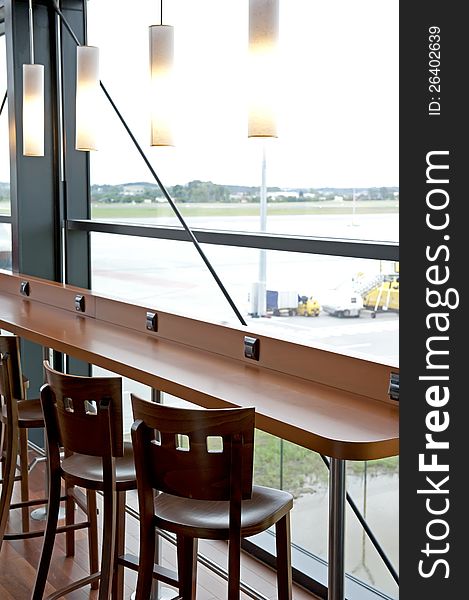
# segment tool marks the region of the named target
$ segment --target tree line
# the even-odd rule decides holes
[[[257,203],[261,200],[259,187],[253,186],[226,185],[218,184],[209,181],[193,180],[186,184],[177,184],[168,188],[169,195],[176,201],[182,203]],[[295,190],[282,190],[278,187],[268,187],[267,192],[268,202],[320,202],[337,200],[352,201],[355,193],[355,199],[360,201],[375,200],[398,200],[398,187],[379,187],[354,189],[350,188],[299,188]],[[113,185],[91,185],[91,201],[98,203],[138,203],[163,201],[164,197],[157,185],[152,183],[144,182]],[[10,194],[9,184],[0,182],[0,201],[8,201]]]

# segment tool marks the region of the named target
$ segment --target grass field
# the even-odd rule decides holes
[[[255,442],[255,464],[254,468],[256,484],[274,487],[280,487],[280,477],[282,477],[283,489],[289,490],[296,497],[327,486],[328,482],[328,472],[319,454],[286,441],[281,445],[281,439],[256,429]],[[399,456],[382,459],[367,461],[367,474],[371,477],[376,477],[382,475],[396,475],[399,471]],[[364,470],[364,461],[347,461],[347,471],[349,475],[363,476]],[[281,452],[283,456],[283,464],[281,465]]]
[[[120,204],[92,204],[92,218],[120,219],[124,218],[152,218],[173,216],[173,212],[170,206],[163,204],[144,205]],[[334,203],[307,203],[268,203],[268,214],[272,216],[330,214],[352,214],[352,206],[350,202]],[[255,216],[259,215],[259,204],[211,204],[179,204],[178,207],[183,215],[189,217],[204,217]],[[399,209],[397,201],[370,202],[356,203],[356,214],[382,214],[397,213]]]
[[[98,219],[154,218],[174,216],[170,206],[163,204],[98,204],[92,203],[92,217]],[[345,214],[352,214],[352,202],[316,202],[268,203],[268,214],[282,216],[286,215]],[[217,203],[189,204],[183,203],[178,206],[183,215],[189,217],[204,217],[255,216],[259,215],[259,204],[232,204]],[[398,213],[399,206],[397,201],[370,201],[356,203],[356,214],[383,214]],[[0,214],[9,214],[9,206],[7,202],[0,201]]]

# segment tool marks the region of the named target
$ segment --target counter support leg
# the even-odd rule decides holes
[[[345,473],[346,463],[344,460],[331,458],[330,463],[329,488],[329,530],[328,587],[328,600],[344,600],[345,596],[344,588],[345,580],[345,565],[344,561],[345,539],[345,502],[346,494]]]

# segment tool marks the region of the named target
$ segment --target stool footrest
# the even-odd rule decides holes
[[[21,508],[29,506],[44,505],[48,503],[48,499],[44,498],[40,499],[35,499],[13,503],[10,506],[10,510],[15,509]]]
[[[10,510],[15,509],[21,508],[29,506],[42,505],[44,505],[48,503],[48,499],[46,498],[42,498],[44,499],[36,499],[14,503],[10,505]],[[67,496],[61,496],[60,500],[63,501],[67,499]]]
[[[92,583],[100,577],[100,572],[96,572],[69,585],[59,590],[48,596],[46,600],[57,600],[62,597],[71,592],[84,586]]]
[[[86,514],[88,513],[87,501],[86,496],[82,491],[74,486],[67,488],[68,497],[71,497],[79,508]],[[97,510],[97,514],[99,514],[99,510]],[[67,497],[66,495],[64,499]]]
[[[42,530],[17,533],[7,533],[3,536],[5,540],[19,540],[40,537],[44,535],[44,530],[40,529]],[[90,526],[90,521],[84,522],[62,526],[57,528],[56,532],[57,534],[81,529],[86,528]]]
[[[16,482],[21,480],[21,476],[19,475],[14,477],[14,481]],[[4,479],[2,478],[0,478],[0,485],[3,485],[4,481]]]
[[[156,564],[154,564],[153,571],[153,578],[173,586],[178,587],[179,585],[178,577],[176,572]],[[126,554],[118,557],[118,563],[137,572],[139,568],[139,560],[137,556],[130,554]]]

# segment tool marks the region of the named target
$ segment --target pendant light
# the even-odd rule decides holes
[[[97,150],[97,133],[99,129],[99,114],[97,110],[99,99],[99,49],[96,47],[84,45],[77,47],[77,66],[76,89],[76,142],[75,146],[77,150],[86,151]]]
[[[160,19],[160,24],[149,26],[150,56],[151,82],[150,102],[151,106],[151,146],[173,146],[172,122],[173,100],[172,87],[172,77],[174,54],[174,30],[173,26],[163,24],[163,1],[161,0]]]
[[[44,66],[39,64],[35,64],[34,53],[34,41],[32,0],[29,0],[29,35],[30,57],[30,64],[23,64],[23,152],[24,156],[32,156],[39,157],[44,156]]]
[[[250,77],[248,94],[249,94],[249,106],[248,137],[277,137],[277,129],[275,103],[277,92],[276,88],[277,48],[279,24],[279,0],[249,0],[249,71]]]

